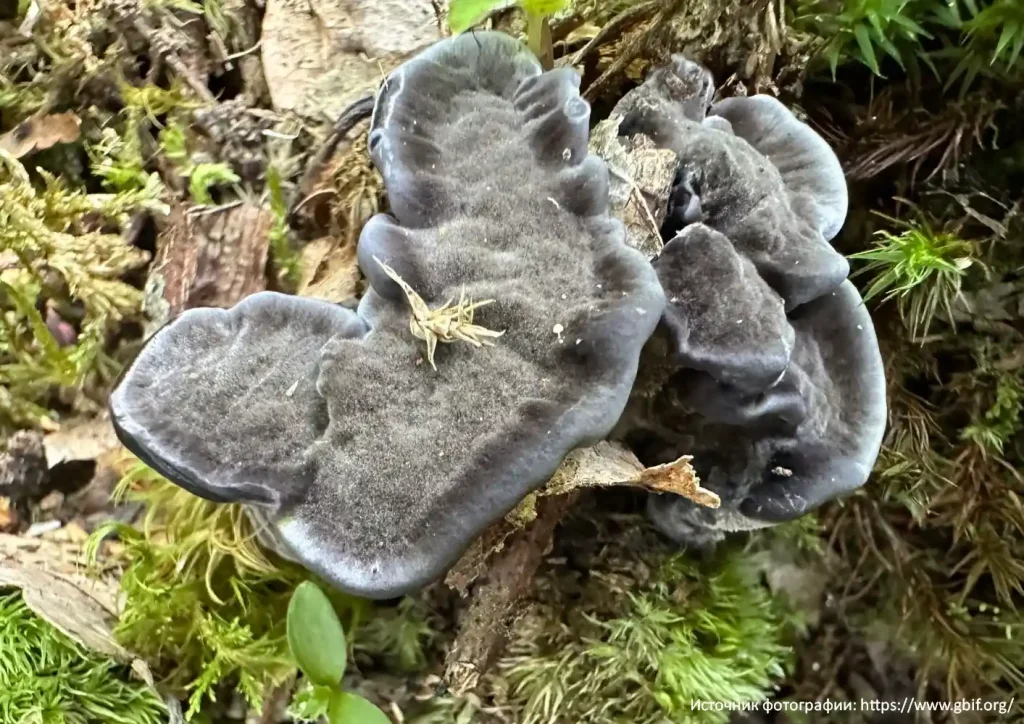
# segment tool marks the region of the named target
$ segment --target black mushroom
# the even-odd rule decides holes
[[[657,392],[618,430],[634,440],[647,438],[648,462],[658,463],[691,453],[703,485],[721,496],[722,506],[713,510],[674,495],[651,495],[648,512],[663,531],[679,541],[699,544],[719,539],[724,531],[756,528],[795,518],[864,484],[877,457],[886,421],[885,378],[873,324],[855,287],[847,280],[848,263],[829,243],[839,232],[847,212],[847,190],[840,164],[826,142],[775,98],[760,96],[713,101],[714,87],[708,70],[678,55],[669,66],[657,70],[617,106],[620,135],[642,134],[678,156],[678,168],[662,231],[667,243],[653,262],[668,299],[663,321],[667,341],[664,364],[675,370]]]
[[[129,448],[166,477],[200,496],[247,504],[281,554],[299,561],[345,592],[383,599],[413,590],[441,576],[480,533],[548,479],[568,452],[606,437],[627,403],[642,348],[661,318],[665,298],[654,270],[642,254],[624,245],[622,224],[607,214],[608,172],[603,162],[587,154],[590,108],[579,96],[579,77],[569,68],[543,73],[535,58],[512,38],[498,33],[476,33],[438,42],[388,75],[377,97],[369,139],[372,159],[383,175],[393,216],[377,215],[361,233],[357,257],[371,287],[355,312],[328,303],[270,293],[256,294],[229,310],[198,309],[186,312],[154,335],[123,377],[109,402],[119,436]],[[426,356],[425,328],[442,342]],[[448,317],[410,316],[445,307]],[[468,299],[493,302],[468,312]],[[489,329],[491,347],[473,345]]]

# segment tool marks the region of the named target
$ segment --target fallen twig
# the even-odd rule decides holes
[[[582,48],[572,55],[566,64],[573,66],[577,65],[587,56],[604,43],[612,41],[621,35],[629,25],[644,18],[658,7],[660,0],[650,0],[648,2],[630,7],[620,13],[603,25],[598,33]]]

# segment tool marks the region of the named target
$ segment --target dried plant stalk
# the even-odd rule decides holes
[[[475,309],[494,303],[493,299],[476,302],[466,298],[464,288],[456,305],[452,305],[454,298],[450,299],[438,309],[431,310],[418,293],[389,266],[375,256],[374,260],[378,263],[388,276],[400,286],[407,296],[411,309],[410,330],[416,338],[424,340],[427,345],[427,358],[432,368],[436,371],[434,356],[437,343],[467,342],[477,347],[495,345],[491,340],[505,334],[504,330],[499,332],[487,329],[473,323]]]

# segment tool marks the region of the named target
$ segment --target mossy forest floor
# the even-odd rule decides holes
[[[409,724],[790,721],[1022,721],[1024,673],[1024,2],[1009,0],[579,0],[550,19],[555,62],[577,66],[596,121],[654,65],[681,51],[711,67],[725,93],[773,92],[799,111],[835,148],[847,171],[852,210],[836,246],[848,255],[881,337],[889,382],[890,426],[875,473],[866,488],[793,524],[736,538],[712,553],[680,553],[647,527],[638,495],[623,489],[582,495],[561,522],[498,658],[470,691],[452,691],[444,672],[468,600],[440,583],[417,596],[379,604],[334,597],[354,650],[345,685],[377,702],[395,721]],[[420,3],[431,22],[407,28],[410,16],[392,3],[363,0],[0,0],[0,723],[286,722],[317,713],[315,694],[298,679],[283,632],[290,592],[309,574],[261,550],[241,510],[196,499],[130,459],[112,437],[103,402],[120,370],[151,331],[186,307],[230,305],[246,294],[270,288],[352,304],[363,290],[353,247],[362,223],[387,203],[365,151],[365,125],[343,118],[413,46],[447,34],[446,2]],[[798,713],[744,715],[692,710],[691,702],[902,700],[983,700],[991,711],[906,715]],[[486,22],[517,34],[527,29],[516,8],[494,11]]]

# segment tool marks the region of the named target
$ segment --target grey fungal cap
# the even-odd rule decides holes
[[[664,316],[675,346],[675,359],[680,366],[707,372],[718,380],[745,390],[761,390],[777,382],[789,364],[794,341],[794,331],[787,320],[783,300],[760,276],[750,261],[736,252],[726,236],[699,222],[687,226],[665,246],[654,264],[668,299]]]
[[[761,95],[713,102],[713,81],[705,67],[676,55],[668,66],[653,71],[644,83],[622,99],[620,133],[642,133],[679,156],[679,164],[663,233],[669,239],[654,264],[668,299],[664,319],[676,371],[639,426],[668,445],[648,444],[660,459],[691,453],[702,484],[723,498],[719,510],[706,509],[678,496],[654,495],[649,498],[649,513],[664,533],[689,543],[715,540],[723,531],[756,528],[794,518],[865,483],[877,456],[886,421],[884,373],[873,324],[854,286],[846,280],[849,264],[829,243],[840,231],[848,210],[847,188],[840,163],[826,142],[775,98]]]
[[[852,282],[844,281],[839,288],[795,310],[789,317],[797,336],[791,363],[780,382],[762,393],[750,394],[703,376],[688,388],[688,407],[714,413],[692,424],[695,462],[705,484],[724,498],[719,512],[702,509],[677,496],[651,496],[648,510],[661,531],[681,541],[693,541],[703,528],[724,531],[756,528],[794,519],[865,484],[881,446],[887,416],[884,368],[870,316]]]
[[[621,415],[636,373],[640,351],[661,317],[665,300],[655,272],[640,253],[625,246],[622,224],[607,215],[608,170],[587,152],[589,107],[578,95],[579,78],[569,69],[542,73],[536,60],[514,39],[499,33],[473,33],[439,42],[389,74],[377,98],[369,139],[372,158],[382,173],[393,213],[372,218],[361,234],[357,258],[371,285],[356,312],[323,302],[271,293],[256,294],[229,310],[188,310],[153,337],[124,375],[110,401],[117,430],[125,445],[170,480],[208,499],[246,503],[268,529],[262,538],[348,593],[374,598],[393,598],[440,578],[476,536],[549,478],[569,450],[604,438]],[[410,307],[399,285],[384,273],[373,256],[391,266],[433,309],[459,294],[497,301],[477,310],[474,323],[505,333],[491,349],[461,343],[437,346],[437,372],[423,361],[424,344],[409,332]]]

